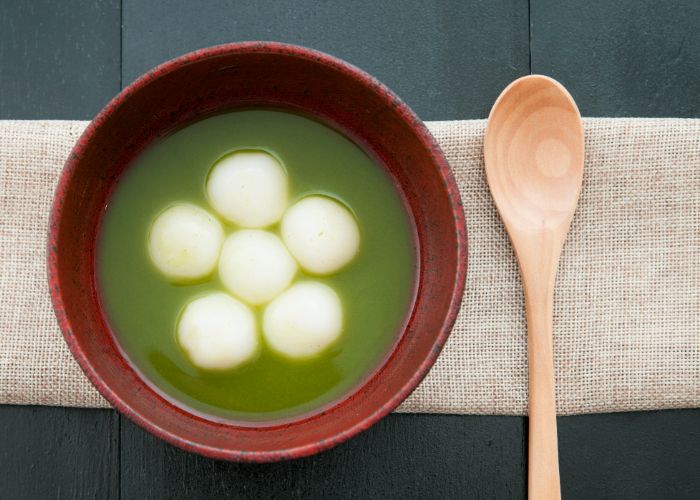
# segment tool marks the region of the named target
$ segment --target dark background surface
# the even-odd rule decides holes
[[[547,73],[565,83],[586,116],[659,116],[700,117],[700,2],[530,0],[372,1],[189,1],[99,0],[28,1],[0,0],[0,119],[89,119],[124,86],[158,62],[196,48],[230,41],[258,39],[300,43],[341,57],[372,73],[397,92],[425,120],[485,118],[496,96],[512,79],[531,72]],[[437,415],[391,415],[362,435],[321,455],[287,463],[264,465],[229,464],[191,455],[157,440],[111,410],[0,406],[0,498],[287,498],[526,498],[526,418]],[[672,411],[567,417],[558,419],[563,498],[700,498],[700,410]]]

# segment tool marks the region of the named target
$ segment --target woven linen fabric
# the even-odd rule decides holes
[[[554,306],[554,344],[558,413],[565,414],[700,407],[700,120],[585,118],[586,156],[583,191],[560,264]],[[0,403],[101,407],[108,406],[85,377],[67,349],[53,315],[46,281],[45,250],[49,208],[63,163],[87,122],[61,121],[0,121]],[[428,123],[451,165],[460,188],[469,231],[469,265],[466,289],[458,319],[442,354],[428,376],[397,411],[476,414],[525,414],[527,410],[527,344],[521,285],[517,263],[485,182],[482,149],[485,120]]]

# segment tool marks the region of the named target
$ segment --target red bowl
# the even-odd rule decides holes
[[[68,346],[91,382],[116,409],[153,434],[181,448],[219,459],[260,462],[306,456],[331,447],[369,427],[398,406],[421,381],[435,361],[450,332],[461,302],[467,266],[467,237],[463,212],[455,181],[442,152],[422,122],[395,94],[369,75],[344,62],[322,53],[291,45],[252,42],[219,46],[193,52],[157,67],[126,88],[103,109],[84,132],[67,161],[59,183],[52,208],[48,246],[48,276],[54,309]],[[95,276],[95,251],[98,229],[108,198],[123,171],[145,146],[177,127],[212,113],[250,106],[280,107],[310,115],[350,136],[384,166],[404,196],[416,226],[418,257],[417,296],[400,337],[386,361],[355,391],[321,411],[290,422],[253,426],[211,420],[193,414],[163,398],[139,375],[121,353],[112,336],[98,298]]]

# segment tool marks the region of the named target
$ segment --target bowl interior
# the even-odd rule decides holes
[[[466,269],[466,232],[458,193],[445,159],[422,123],[394,94],[366,74],[330,56],[294,46],[266,43],[249,43],[216,47],[189,54],[160,66],[124,90],[97,117],[82,136],[68,161],[57,190],[52,216],[49,243],[49,280],[57,317],[72,352],[96,387],[116,408],[153,433],[184,448],[217,458],[254,461],[267,461],[307,455],[333,445],[366,428],[396,407],[422,379],[445,342],[460,304]],[[174,129],[211,113],[256,106],[276,107],[301,112],[337,128],[375,157],[386,169],[404,197],[416,225],[419,271],[416,300],[402,335],[384,364],[358,390],[329,408],[302,419],[253,427],[201,418],[165,400],[142,379],[120,353],[101,310],[95,284],[95,244],[107,200],[121,173],[147,144]]]

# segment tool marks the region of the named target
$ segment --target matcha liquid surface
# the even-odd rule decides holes
[[[240,421],[261,421],[293,417],[314,410],[346,395],[383,360],[397,337],[413,298],[416,263],[412,224],[401,199],[387,174],[361,149],[342,134],[314,120],[283,111],[255,109],[221,114],[195,122],[155,142],[132,163],[118,184],[108,204],[102,225],[97,255],[97,282],[111,329],[131,362],[149,382],[170,399],[203,414]],[[289,177],[290,204],[308,194],[326,194],[344,201],[356,215],[361,233],[361,249],[352,263],[333,276],[315,278],[300,271],[294,282],[314,278],[335,288],[345,308],[343,336],[331,349],[313,360],[291,361],[277,356],[264,346],[258,359],[240,368],[221,372],[209,372],[194,367],[176,341],[176,324],[183,307],[194,298],[215,291],[226,291],[215,272],[209,280],[193,285],[172,285],[155,268],[148,257],[147,244],[148,229],[158,213],[173,202],[191,202],[215,214],[206,199],[205,184],[208,172],[217,159],[234,150],[254,148],[269,151],[282,161]],[[254,309],[260,330],[264,306]],[[238,228],[223,221],[227,236]],[[266,229],[279,234],[278,225]]]

